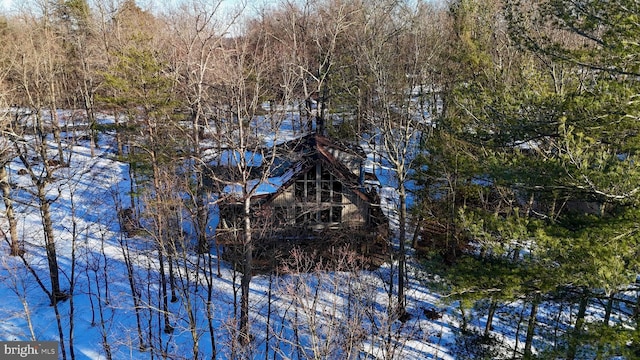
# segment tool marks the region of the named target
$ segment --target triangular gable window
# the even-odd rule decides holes
[[[295,183],[296,217],[296,224],[321,224],[340,223],[342,220],[343,184],[330,172],[322,167],[320,162],[297,179]]]

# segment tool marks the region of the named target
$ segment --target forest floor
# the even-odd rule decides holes
[[[433,359],[473,358],[468,349],[476,339],[461,337],[458,303],[449,301],[424,285],[431,276],[422,271],[418,260],[409,258],[407,293],[407,319],[400,321],[393,313],[397,262],[384,262],[371,269],[348,272],[313,271],[305,273],[278,275],[267,273],[254,276],[251,283],[250,309],[251,332],[254,336],[249,349],[237,350],[234,337],[238,310],[240,276],[229,264],[212,253],[209,278],[202,275],[197,266],[205,259],[195,255],[176,260],[178,281],[188,285],[169,306],[173,332],[167,334],[155,329],[161,327],[158,263],[157,253],[142,236],[126,237],[120,232],[117,209],[129,207],[131,187],[128,165],[115,160],[113,138],[103,134],[96,154],[92,157],[86,140],[68,145],[69,166],[56,169],[56,179],[49,188],[60,271],[64,290],[72,293],[70,299],[59,304],[62,333],[68,359],[72,344],[76,359],[108,359],[139,359],[159,356],[159,352],[141,351],[128,270],[133,269],[138,295],[142,300],[142,328],[157,348],[170,358],[194,358],[194,341],[200,355],[209,358],[215,349],[218,358],[304,358],[313,352],[326,351],[327,358],[337,358],[344,353],[321,346],[340,346],[351,329],[340,327],[356,317],[360,328],[358,358]],[[40,212],[34,201],[29,176],[19,175],[22,165],[15,161],[9,166],[16,200],[19,235],[26,251],[24,258],[34,272],[29,271],[20,258],[8,256],[9,246],[3,241],[0,247],[0,336],[1,341],[36,340],[61,340],[54,309],[46,295],[34,279],[36,275],[45,287],[50,287]],[[492,346],[505,358],[522,351],[528,310],[517,301],[500,305],[494,322]],[[542,305],[537,317],[540,331],[560,331],[577,309],[549,302]],[[380,168],[382,206],[389,217],[391,229],[397,229],[398,222],[395,210],[397,199],[396,188],[385,183],[389,173]],[[467,314],[468,328],[480,330],[484,328],[487,309],[477,308]],[[209,337],[206,316],[209,310],[216,336],[215,343]],[[602,317],[602,306],[594,304],[589,309],[589,317]],[[207,281],[212,292],[210,308],[205,297]],[[8,226],[4,217],[0,220],[2,229],[8,235]],[[214,229],[218,221],[213,212],[210,225]],[[298,333],[310,329],[315,322],[318,332]],[[352,308],[352,298],[357,298],[357,309]],[[545,345],[536,340],[536,347]]]

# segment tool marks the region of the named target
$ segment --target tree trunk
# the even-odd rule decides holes
[[[317,109],[316,124],[316,132],[321,135],[325,135],[327,103],[326,102],[328,99],[328,88],[325,81],[323,82],[321,91],[319,109]],[[327,81],[329,79],[324,80]]]
[[[45,241],[45,247],[50,275],[51,287],[51,305],[55,305],[59,301],[67,299],[67,295],[60,290],[59,273],[55,244],[55,240],[50,211],[50,201],[46,198],[45,187],[47,182],[39,181],[37,185],[38,189],[38,197],[40,208],[41,216],[43,224]]]
[[[199,254],[203,254],[211,249],[208,243],[206,234],[208,219],[208,209],[205,203],[205,192],[204,179],[206,167],[200,163],[201,156],[200,139],[204,137],[204,128],[200,122],[202,110],[200,102],[198,102],[196,111],[193,117],[193,124],[194,128],[192,133],[193,149],[193,153],[197,163],[194,166],[196,181],[196,188],[193,195],[195,199],[196,211],[196,233],[198,244],[197,250]],[[198,83],[198,93],[202,94],[202,84]]]
[[[252,275],[252,254],[253,249],[251,229],[250,209],[251,201],[249,195],[245,195],[244,206],[244,239],[243,248],[244,252],[243,267],[243,272],[241,280],[241,297],[240,320],[240,326],[239,330],[240,342],[244,345],[248,344],[250,340],[248,315],[249,313],[249,287]]]
[[[492,299],[488,310],[487,320],[484,332],[484,336],[487,337],[492,329],[492,325],[496,309],[497,309],[498,302],[494,299]]]
[[[605,326],[609,326],[609,324],[613,307],[615,300],[615,293],[611,293],[608,298],[607,301],[605,308],[604,320],[603,321]]]
[[[273,299],[272,295],[273,281],[273,274],[274,273],[270,272],[269,279],[269,283],[267,295],[267,315],[266,324],[265,347],[265,360],[269,360],[270,344],[271,338],[270,329],[271,325],[272,303]]]
[[[584,289],[580,302],[578,312],[575,323],[574,328],[569,334],[569,344],[567,352],[567,360],[574,360],[576,356],[579,343],[579,339],[578,338],[583,328],[585,317],[589,299],[589,290]]]
[[[11,195],[11,188],[8,173],[6,169],[6,164],[1,166],[0,167],[0,186],[2,190],[3,198],[5,206],[5,213],[9,223],[10,243],[10,256],[16,256],[21,255],[23,252],[20,247],[17,231],[17,222],[15,217]]]
[[[65,160],[64,157],[62,144],[61,139],[61,135],[59,119],[56,108],[55,103],[55,96],[52,96],[52,105],[50,109],[51,114],[52,132],[56,143],[59,161],[61,165],[65,164]]]
[[[515,341],[513,354],[512,358],[516,358],[518,351],[519,341],[520,337],[520,333],[525,310],[525,306],[522,306],[522,308],[518,317],[518,320],[515,332]]]
[[[164,331],[167,335],[173,332],[173,328],[170,324],[168,304],[167,279],[164,261],[167,244],[166,233],[166,214],[163,208],[161,196],[162,191],[160,183],[160,170],[158,166],[156,151],[152,150],[150,160],[153,170],[153,182],[156,206],[155,216],[156,226],[155,232],[159,262],[159,267],[161,286],[162,309],[164,322]],[[152,147],[155,139],[151,125],[152,124],[148,124],[149,130],[149,137],[152,142]]]
[[[363,99],[362,90],[359,86],[357,89],[358,96],[357,97],[356,115],[355,113],[356,119],[356,128],[357,134],[361,134],[362,132],[362,124],[364,120],[363,119]]]
[[[199,166],[199,170],[196,172],[197,180],[197,188],[194,195],[196,203],[196,230],[198,245],[198,253],[203,254],[210,251],[210,245],[207,239],[207,226],[209,218],[209,214],[207,205],[205,202],[205,193],[203,166]]]
[[[127,271],[127,278],[131,293],[136,320],[138,339],[138,347],[140,351],[146,351],[148,347],[144,340],[141,318],[141,307],[142,301],[140,291],[137,287],[135,276],[134,264],[126,238],[124,234],[120,233],[120,245],[124,261]]]
[[[209,332],[209,336],[211,347],[211,358],[212,360],[216,358],[217,354],[216,342],[215,337],[213,315],[213,273],[212,258],[211,253],[208,253],[206,258],[208,271],[205,271],[205,276],[207,284],[207,301],[206,306],[207,320]]]
[[[123,141],[122,136],[123,138],[122,132],[124,131],[123,127],[125,126],[120,123],[119,115],[117,111],[114,111],[113,116],[114,116],[115,128],[115,136],[117,151],[117,156],[122,157],[124,154]]]
[[[95,151],[97,139],[97,125],[94,112],[92,102],[93,104],[92,98],[85,80],[83,92],[83,102],[84,108],[86,112],[88,121],[88,127],[87,131],[89,135],[91,157],[95,157]]]
[[[399,179],[399,202],[400,200],[399,208],[399,250],[398,273],[398,314],[401,316],[405,314],[406,303],[405,294],[406,252],[405,248],[406,234],[406,219],[407,215],[406,200],[406,191],[402,179]]]
[[[69,284],[69,332],[68,330],[69,338],[69,353],[71,360],[75,360],[74,332],[75,326],[75,315],[74,292],[76,281],[76,247],[78,235],[78,229],[76,209],[73,190],[70,197],[72,224],[71,260],[71,274]]]
[[[524,354],[524,359],[532,359],[532,346],[533,340],[535,333],[536,320],[539,302],[539,295],[536,295],[533,300],[531,306],[531,310],[527,327],[527,333],[525,341]]]
[[[55,303],[52,305],[54,309],[54,313],[56,317],[56,322],[58,331],[59,339],[58,338],[59,343],[61,359],[66,360],[67,358],[65,345],[64,340],[64,335],[62,321],[62,317],[59,310],[57,303]]]
[[[463,301],[459,301],[458,307],[459,307],[462,322],[461,325],[460,329],[464,334],[468,329],[468,321],[463,303],[461,302]]]
[[[170,323],[169,314],[168,303],[167,282],[165,270],[164,259],[164,255],[160,246],[158,249],[159,264],[160,270],[161,287],[162,309],[164,325],[163,333],[169,334],[173,332],[173,328]]]
[[[422,215],[418,217],[414,230],[414,233],[412,239],[412,243],[411,245],[413,249],[416,249],[418,244],[418,240],[420,236],[421,225],[424,218]]]

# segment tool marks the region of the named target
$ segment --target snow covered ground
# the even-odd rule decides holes
[[[129,206],[130,182],[127,165],[114,159],[110,137],[103,136],[96,156],[92,157],[86,141],[65,148],[65,157],[70,155],[70,166],[56,169],[54,182],[48,187],[48,197],[51,201],[55,238],[63,291],[73,291],[72,299],[58,304],[66,353],[69,359],[71,340],[76,359],[108,359],[106,344],[113,359],[151,358],[151,351],[141,352],[137,344],[136,319],[127,272],[127,264],[123,244],[131,252],[137,285],[146,307],[151,308],[142,317],[144,332],[150,326],[159,326],[161,316],[157,315],[159,283],[157,253],[142,237],[126,238],[119,231],[117,209]],[[422,359],[429,354],[436,358],[448,358],[447,349],[452,340],[452,327],[443,321],[427,323],[422,320],[402,324],[389,318],[388,308],[389,298],[387,291],[394,269],[387,265],[371,272],[345,273],[318,273],[302,275],[283,275],[276,278],[265,275],[254,276],[251,286],[252,332],[256,336],[247,355],[262,357],[269,347],[274,356],[285,358],[294,353],[291,343],[294,336],[294,326],[307,326],[314,321],[325,322],[337,327],[346,315],[347,293],[335,284],[358,284],[367,288],[366,304],[371,310],[359,315],[362,319],[359,324],[374,333],[383,331],[377,328],[388,322],[394,345],[385,350],[381,349],[382,339],[377,335],[362,340],[362,354],[368,352],[377,357],[409,358]],[[56,324],[56,314],[48,298],[19,257],[8,257],[8,244],[3,241],[0,268],[0,341],[34,340],[60,340],[60,332]],[[16,159],[10,166],[20,238],[26,251],[25,258],[46,288],[50,287],[40,212],[29,189],[33,188],[29,176],[19,172],[23,165]],[[207,359],[213,351],[205,323],[206,305],[202,294],[205,280],[200,279],[200,289],[179,293],[180,300],[170,305],[172,326],[177,330],[157,340],[168,354],[180,358],[192,358],[194,341],[189,331],[189,311],[193,311],[197,325],[199,353]],[[213,253],[214,264],[220,264],[220,277],[214,277],[213,314],[218,358],[232,357],[233,334],[240,276],[225,261],[219,261]],[[436,306],[437,298],[413,280],[408,301],[415,308]],[[317,337],[326,339],[334,335],[336,341],[342,336],[325,327]],[[186,274],[189,269],[192,276],[203,278],[189,264],[175,271]],[[291,323],[291,306],[297,307],[298,324]],[[314,338],[299,340],[311,349]],[[300,293],[307,293],[312,301],[298,297]],[[2,228],[8,234],[8,225],[3,217]],[[74,314],[72,331],[70,319],[71,306]],[[313,320],[315,312],[321,312],[323,316]],[[322,351],[339,356],[327,347]],[[272,337],[266,340],[268,326]],[[198,262],[197,255],[187,260]],[[72,269],[72,255],[77,265]],[[188,301],[185,296],[194,296]]]
[[[49,187],[62,286],[65,291],[73,291],[72,298],[58,304],[66,353],[69,359],[72,345],[76,359],[141,359],[159,356],[170,358],[194,358],[195,344],[200,357],[209,359],[215,350],[217,358],[294,358],[305,358],[315,354],[325,358],[341,358],[345,355],[344,344],[350,339],[361,346],[353,351],[356,358],[430,359],[454,359],[459,320],[456,304],[441,302],[441,297],[424,286],[418,264],[409,261],[408,310],[412,318],[403,323],[393,316],[393,309],[396,263],[390,263],[371,271],[339,272],[317,272],[274,276],[257,274],[251,282],[251,332],[255,337],[249,346],[240,350],[234,336],[238,311],[240,275],[213,253],[209,278],[202,273],[204,258],[192,254],[175,260],[177,279],[177,301],[169,304],[169,320],[175,331],[167,334],[161,330],[163,315],[160,310],[159,265],[155,248],[141,236],[127,238],[120,232],[117,209],[129,206],[130,179],[127,164],[114,160],[110,137],[103,135],[98,152],[92,158],[86,141],[66,148],[71,160],[70,166],[56,169],[56,179]],[[28,190],[32,187],[28,176],[19,174],[22,165],[15,160],[10,166],[10,175],[14,185],[19,235],[26,251],[25,259],[35,271],[30,273],[20,258],[8,256],[8,244],[2,241],[0,250],[0,341],[35,340],[61,340],[54,309],[33,274],[49,289],[48,272],[40,212]],[[508,351],[516,346],[516,317],[527,313],[518,302],[500,307],[494,328],[497,338]],[[154,346],[156,351],[140,351],[138,340],[138,324],[127,268],[133,269],[142,332]],[[393,227],[398,225],[393,209],[397,200],[395,187],[383,184],[381,197]],[[570,315],[550,305],[542,309],[539,316],[542,323],[559,324],[560,316]],[[470,326],[482,329],[484,320],[481,308],[470,316]],[[206,317],[209,310],[215,336],[212,342]],[[428,315],[434,308],[442,314],[440,318]],[[207,307],[207,289],[211,290],[211,306]],[[2,217],[2,230],[8,234],[8,225]],[[524,332],[520,331],[517,341],[522,346]],[[70,318],[72,310],[74,315],[72,328]],[[72,256],[77,266],[72,268]]]

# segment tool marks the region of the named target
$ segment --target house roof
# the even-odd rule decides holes
[[[374,174],[364,174],[364,163],[366,157],[358,153],[358,151],[335,143],[323,136],[316,134],[312,134],[288,143],[278,145],[277,153],[282,155],[283,163],[287,165],[285,170],[277,176],[277,180],[270,185],[276,185],[273,191],[255,194],[251,196],[251,207],[257,210],[264,205],[271,206],[279,196],[290,190],[292,185],[305,174],[310,171],[320,162],[322,168],[332,174],[336,180],[342,184],[342,190],[350,193],[351,202],[357,198],[361,199],[355,203],[361,210],[363,205],[368,204],[368,209],[363,215],[367,218],[366,223],[372,226],[386,225],[387,221],[380,207],[380,198],[377,191],[366,180],[377,180]],[[241,199],[230,195],[219,203],[221,213],[229,211],[234,214],[242,206]],[[352,165],[345,164],[345,160],[358,164],[357,169]]]
[[[311,134],[302,138],[280,145],[283,149],[287,149],[292,158],[299,157],[297,161],[283,174],[282,184],[276,192],[264,195],[264,200],[267,202],[277,197],[296,181],[299,177],[313,168],[318,161],[322,162],[328,170],[342,182],[346,186],[364,201],[373,202],[374,199],[371,193],[365,189],[359,176],[353,170],[345,164],[344,159],[339,159],[339,154],[345,154],[353,160],[358,162],[359,171],[365,171],[360,165],[365,159],[364,154],[359,152],[355,149],[333,142],[329,139],[319,134]],[[369,178],[376,176],[372,174],[369,174]]]
[[[279,154],[277,163],[270,169],[271,173],[279,178],[279,185],[275,191],[253,195],[252,199],[260,203],[270,202],[289,188],[301,176],[307,172],[319,162],[347,188],[363,200],[372,203],[376,202],[376,195],[365,187],[363,180],[377,180],[374,174],[368,173],[364,174],[364,169],[362,165],[366,158],[364,152],[356,148],[337,143],[321,135],[314,133],[277,145],[275,151]]]

